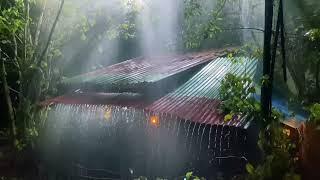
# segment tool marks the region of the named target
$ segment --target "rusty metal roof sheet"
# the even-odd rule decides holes
[[[247,122],[245,117],[239,117],[227,122],[224,121],[223,115],[219,112],[218,107],[220,102],[219,99],[219,93],[220,83],[227,73],[233,73],[239,75],[245,75],[254,77],[258,61],[246,58],[237,58],[231,60],[227,58],[218,58],[210,63],[183,85],[173,92],[168,94],[167,95],[148,106],[147,109],[156,113],[169,113],[185,119],[200,123],[220,125],[229,125],[239,127],[244,127]],[[233,62],[237,60],[237,63]]]
[[[162,56],[152,57],[142,57],[129,60],[100,69],[95,71],[80,75],[64,80],[62,84],[69,86],[74,86],[78,87],[85,84],[85,87],[98,87],[104,90],[110,87],[122,88],[124,86],[132,84],[136,86],[141,83],[149,83],[156,82],[163,79],[174,75],[194,67],[208,62],[216,58],[227,54],[230,49],[220,49],[197,53],[191,53],[183,55]]]

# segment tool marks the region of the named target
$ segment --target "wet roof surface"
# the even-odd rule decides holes
[[[45,101],[41,103],[42,106],[46,106],[54,104],[91,104],[95,105],[102,104],[107,104],[111,105],[122,106],[138,108],[142,108],[146,107],[147,103],[143,98],[144,97],[140,94],[136,93],[79,93],[75,94],[69,94],[50,99]]]
[[[227,122],[224,121],[224,116],[218,111],[219,101],[219,90],[221,81],[227,73],[232,73],[244,76],[244,75],[254,77],[257,65],[257,61],[255,60],[244,58],[237,58],[232,60],[227,58],[219,58],[211,62],[189,80],[183,85],[173,92],[168,94],[167,95],[148,106],[147,109],[155,112],[168,113],[173,114],[185,119],[200,123],[224,125],[229,125],[239,127],[244,127],[247,122],[245,118],[239,117]]]
[[[244,76],[244,75],[254,77],[256,72],[258,61],[247,58],[215,58],[197,73],[181,86],[172,92],[153,102],[148,103],[143,95],[136,93],[81,93],[65,95],[43,102],[42,105],[59,104],[105,104],[137,108],[144,109],[152,114],[168,114],[176,116],[183,119],[202,124],[221,125],[231,126],[244,128],[248,123],[248,119],[244,116],[237,116],[230,121],[224,121],[224,117],[219,110],[219,90],[221,81],[227,73],[232,73]],[[128,76],[132,76],[134,67],[129,68],[117,68],[108,73],[129,72]],[[178,66],[171,66],[161,69],[169,74],[176,70],[170,72],[170,68]],[[202,53],[201,58],[209,56],[212,58],[213,54],[205,56]],[[151,76],[152,72],[151,71],[147,73]],[[137,66],[137,72],[141,72]],[[156,74],[162,71],[154,71]],[[119,66],[119,64],[115,64],[113,66]],[[94,72],[97,73],[103,73],[101,72]]]
[[[97,86],[101,87],[120,86],[118,87],[124,86],[130,84],[149,83],[156,82],[160,80],[179,73],[194,67],[208,62],[212,60],[227,54],[230,49],[220,49],[216,50],[212,50],[204,52],[196,53],[191,53],[183,55],[160,56],[154,57],[142,57],[129,60],[100,69],[95,71],[80,75],[64,80],[63,83],[68,86],[77,86],[85,84],[87,86]]]

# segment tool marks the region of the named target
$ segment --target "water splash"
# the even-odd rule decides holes
[[[49,111],[45,139],[47,158],[53,158],[54,163],[58,163],[60,159],[64,159],[64,165],[57,166],[68,170],[67,164],[76,162],[86,166],[113,169],[121,172],[125,169],[131,168],[136,173],[141,175],[150,174],[157,174],[159,175],[167,173],[172,174],[179,172],[185,171],[186,164],[190,164],[191,169],[197,163],[203,164],[203,161],[210,160],[210,163],[214,161],[217,155],[220,156],[225,155],[224,149],[232,148],[233,144],[239,142],[243,144],[245,143],[236,131],[232,134],[223,127],[214,125],[198,124],[180,118],[175,116],[161,113],[155,114],[153,112],[137,109],[106,105],[68,105],[58,104]],[[158,116],[159,120],[159,124],[153,124],[149,118],[153,116]],[[108,161],[113,162],[110,164],[104,164]],[[235,139],[232,143],[230,138]],[[208,147],[204,150],[202,146]],[[228,132],[227,136],[224,132]],[[153,164],[150,162],[158,162]]]

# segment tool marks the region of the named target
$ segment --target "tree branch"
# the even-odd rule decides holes
[[[235,28],[227,28],[221,29],[223,31],[227,31],[232,30],[230,31],[235,30],[250,30],[259,31],[263,33],[264,33],[264,30],[262,29],[257,28],[245,27],[239,27]]]
[[[12,36],[14,47],[14,54],[13,61],[15,65],[18,69],[18,71],[21,71],[21,65],[17,59],[18,55],[18,45],[16,40],[16,36],[14,33]]]
[[[43,51],[42,51],[41,55],[38,60],[37,64],[39,67],[41,63],[44,58],[45,55],[51,42],[52,37],[56,26],[62,11],[64,3],[65,0],[61,0],[60,6],[56,17],[55,19],[49,35],[48,40]]]
[[[219,156],[214,158],[219,159],[226,159],[233,158],[242,159],[246,161],[247,163],[248,161],[248,159],[244,156],[240,156],[242,157],[236,156],[231,155],[229,156],[223,156],[219,157]]]
[[[9,86],[8,85],[8,89],[18,94],[20,94],[22,93],[14,89]]]
[[[240,30],[246,30],[261,31],[259,32],[264,33],[264,30],[259,28],[249,27],[236,27],[234,28],[224,28],[220,29],[223,31],[227,31]],[[286,32],[285,34],[286,36],[295,37],[299,37],[304,36],[300,34],[290,33]],[[272,31],[273,34],[275,34],[275,31]]]
[[[219,16],[225,6],[225,5],[227,1],[228,0],[224,0],[217,11],[217,16]]]

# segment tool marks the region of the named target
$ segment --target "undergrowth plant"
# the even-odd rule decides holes
[[[256,92],[253,81],[250,77],[243,77],[228,73],[222,81],[220,91],[221,104],[220,108],[225,115],[225,121],[230,120],[239,115],[251,114],[255,121],[260,121],[261,129],[259,136],[258,144],[263,156],[261,162],[255,166],[249,163],[246,166],[247,173],[246,179],[251,180],[288,179],[298,180],[301,177],[295,173],[297,158],[296,154],[297,150],[296,145],[292,143],[287,134],[283,130],[280,121],[282,117],[281,113],[273,109],[270,118],[265,121],[261,115],[261,104],[250,95]],[[313,107],[314,116],[319,117],[319,106]]]
[[[309,112],[310,110],[310,114],[309,123],[312,123],[318,126],[320,125],[320,104],[318,103],[316,103],[311,106]]]
[[[187,172],[185,176],[184,180],[204,180],[206,179],[202,177],[202,178],[199,177],[194,175],[193,172]]]
[[[262,162],[254,167],[253,165],[249,163],[245,166],[248,173],[246,179],[251,180],[269,180],[273,179],[294,180],[299,180],[300,176],[294,171],[296,170],[298,157],[297,156],[297,148],[295,144],[291,142],[289,138],[278,121],[273,121],[268,125],[266,129],[262,130],[259,135],[258,146],[262,152],[263,156]]]
[[[222,81],[220,89],[220,98],[222,102],[220,106],[221,111],[225,114],[225,121],[228,121],[237,116],[241,114],[248,114],[252,115],[255,112],[260,112],[260,104],[250,95],[255,94],[256,90],[254,86],[253,81],[250,77],[246,76],[240,77],[242,76],[237,76],[229,72]],[[257,113],[253,115],[258,115]]]

